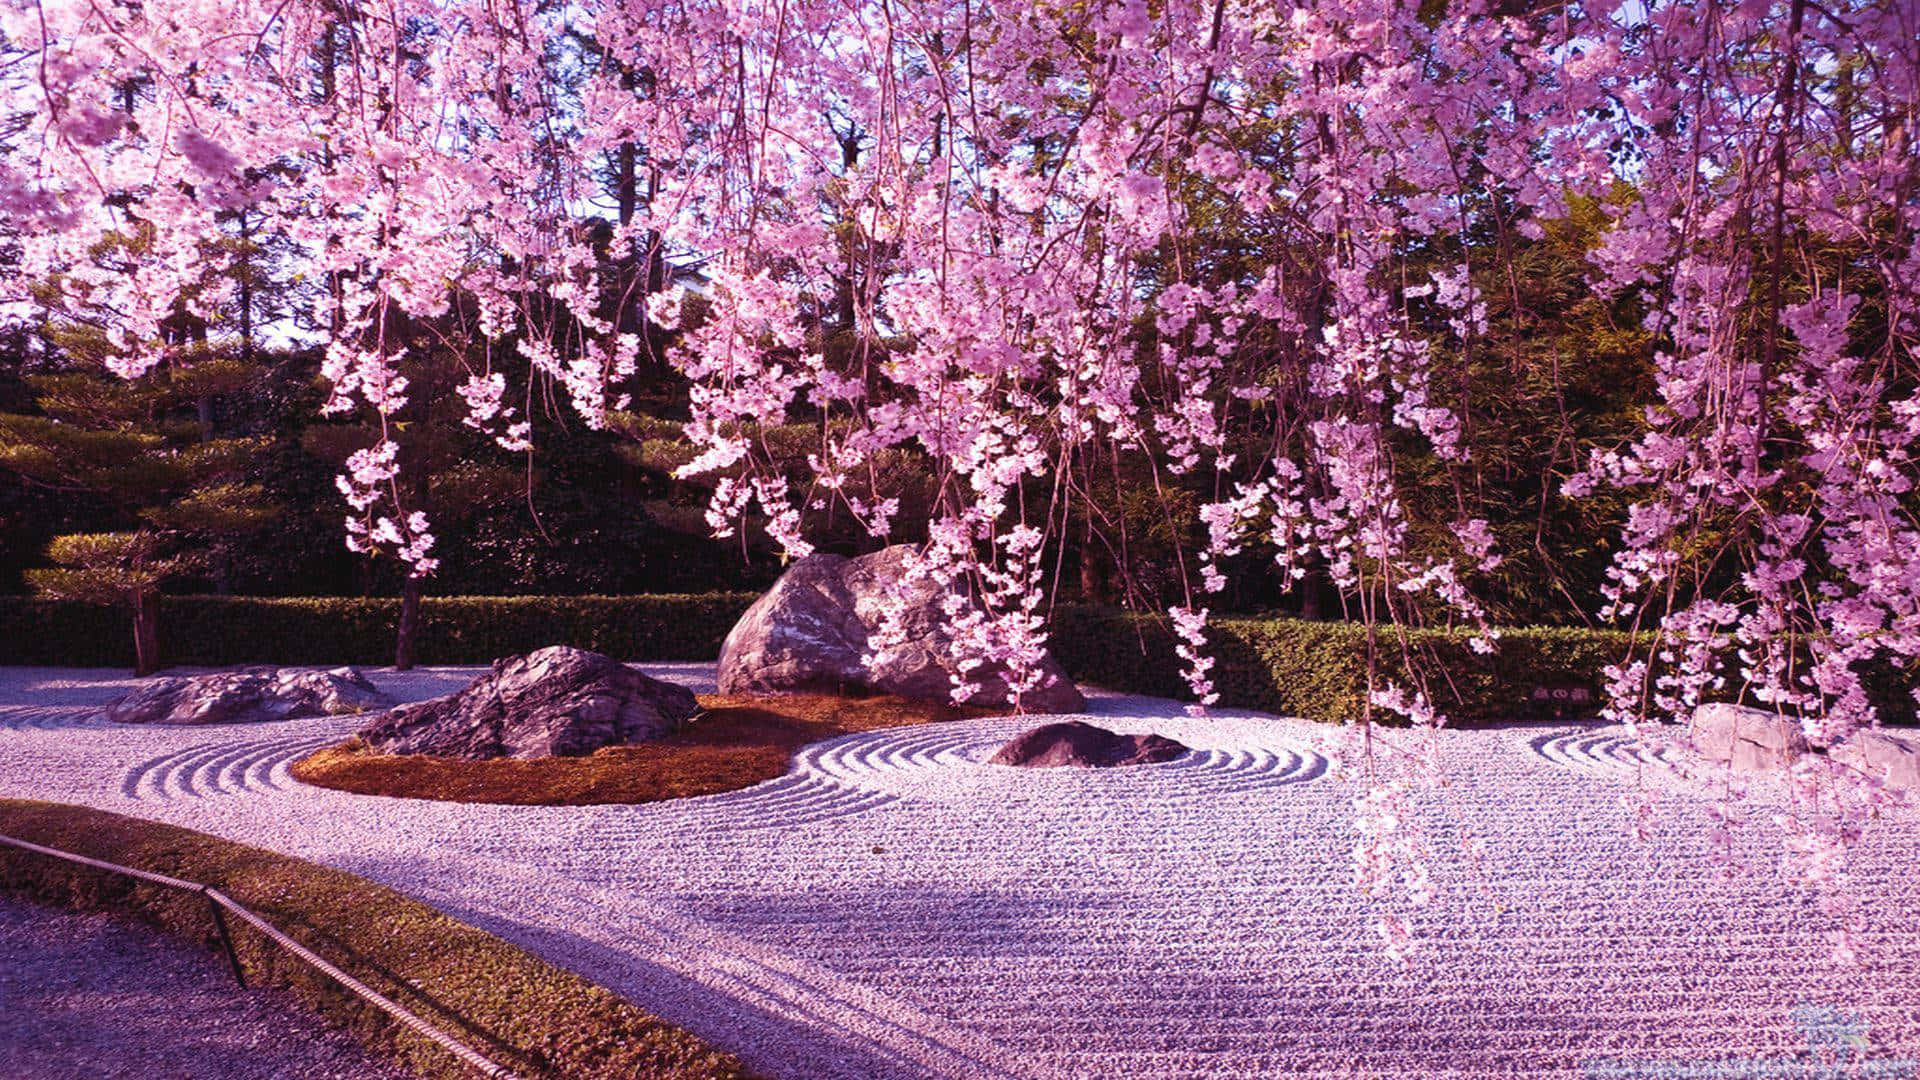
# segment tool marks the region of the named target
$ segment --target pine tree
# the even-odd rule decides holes
[[[112,533],[69,534],[56,537],[49,545],[47,554],[57,567],[29,569],[25,576],[37,592],[50,598],[110,606],[125,604],[132,612],[137,674],[148,675],[159,668],[158,609],[159,588],[166,580],[193,565],[190,556],[161,554],[161,537],[150,530]]]
[[[97,359],[105,342],[81,331],[62,340],[64,354],[78,358],[70,370],[27,377],[37,412],[0,414],[0,466],[51,490],[91,494],[111,505],[128,527],[114,532],[58,535],[47,550],[57,568],[28,571],[28,582],[45,595],[91,602],[125,603],[132,612],[138,674],[149,674],[161,666],[157,612],[161,585],[191,571],[210,570],[218,579],[236,541],[269,525],[279,510],[259,485],[246,483],[249,461],[265,448],[265,438],[214,436],[206,402],[237,389],[252,377],[247,367],[228,360],[173,361],[136,380],[122,380],[108,373]]]

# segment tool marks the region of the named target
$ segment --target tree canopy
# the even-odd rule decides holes
[[[368,436],[341,472],[350,544],[434,572],[433,455],[408,453],[410,412],[460,399],[468,427],[507,454],[539,453],[535,414],[563,398],[588,430],[649,431],[634,380],[669,368],[685,381],[676,478],[706,484],[715,533],[729,536],[750,513],[789,557],[812,551],[824,512],[919,544],[921,573],[972,579],[992,614],[962,638],[978,656],[1020,664],[1044,644],[1044,596],[1073,549],[1084,579],[1138,543],[1165,547],[1166,580],[1127,584],[1167,607],[1200,702],[1210,701],[1205,621],[1233,571],[1326,585],[1369,628],[1445,620],[1487,627],[1504,605],[1557,601],[1645,631],[1646,650],[1613,670],[1610,715],[1629,723],[1680,713],[1729,687],[1802,716],[1822,746],[1874,722],[1861,665],[1920,660],[1914,341],[1920,227],[1920,12],[1901,0],[1627,0],[1623,2],[1116,0],[1004,4],[979,0],[597,0],[559,5],[525,0],[155,0],[120,6],[39,1],[0,13],[7,108],[0,200],[11,223],[0,295],[17,318],[97,325],[114,372],[138,377],[180,350],[182,317],[226,328],[255,307],[235,299],[269,246],[305,266],[300,317],[323,347],[324,414],[356,417]],[[1379,684],[1376,705],[1436,724],[1423,687]],[[1869,797],[1809,824],[1809,851],[1840,844]]]

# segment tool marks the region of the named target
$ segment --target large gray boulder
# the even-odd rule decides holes
[[[561,645],[495,661],[490,672],[455,694],[393,708],[359,735],[373,749],[386,754],[424,754],[473,760],[508,757],[522,759],[590,754],[603,747],[626,745],[656,739],[693,717],[699,708],[692,690],[652,678],[603,655]]]
[[[1828,752],[1832,759],[1864,773],[1892,789],[1920,792],[1920,732],[1895,734],[1884,730],[1867,729],[1857,731]]]
[[[1772,712],[1733,704],[1709,703],[1696,707],[1691,723],[1691,740],[1695,749],[1709,760],[1730,763],[1735,769],[1743,771],[1767,771],[1785,769],[1811,749],[1798,719]]]
[[[1121,735],[1078,720],[1044,725],[1025,732],[1002,746],[989,760],[990,764],[1029,767],[1118,767],[1171,761],[1188,752],[1189,747],[1159,734]]]
[[[952,639],[944,626],[943,603],[951,593],[928,579],[906,583],[910,546],[898,545],[855,558],[819,553],[798,560],[740,619],[722,644],[717,688],[727,694],[868,692],[943,703],[951,699]],[[1028,712],[1056,714],[1084,712],[1085,699],[1050,654],[1041,661],[1042,685],[1023,694],[1021,705]],[[894,587],[908,588],[905,646],[873,664],[865,663],[870,635],[879,630],[883,601]],[[967,704],[1004,708],[1013,704],[1003,667],[970,671],[969,678],[983,687]]]
[[[344,667],[326,671],[256,667],[197,676],[152,678],[109,708],[108,719],[118,723],[209,724],[262,722],[363,712],[386,707],[392,702],[356,669]]]

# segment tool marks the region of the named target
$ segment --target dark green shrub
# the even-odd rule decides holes
[[[1534,709],[1528,697],[1536,686],[1585,686],[1598,698],[1601,668],[1624,657],[1630,639],[1621,632],[1572,628],[1505,628],[1494,655],[1474,653],[1464,630],[1413,630],[1401,637],[1393,628],[1382,628],[1374,645],[1383,679],[1406,682],[1405,656],[1411,653],[1429,676],[1429,692],[1444,713],[1462,722],[1510,719]],[[1368,643],[1365,628],[1353,624],[1281,619],[1228,619],[1211,624],[1210,649],[1217,662],[1212,674],[1223,705],[1336,722],[1358,717],[1365,703]],[[1076,680],[1122,690],[1182,698],[1189,697],[1173,651],[1174,639],[1164,619],[1108,609],[1075,608],[1058,611],[1053,622],[1055,655]]]
[[[423,603],[420,663],[475,664],[553,644],[568,644],[628,660],[699,661],[717,658],[722,639],[756,596],[749,594],[428,598]],[[163,659],[172,664],[218,666],[252,663],[385,665],[391,661],[399,602],[395,599],[170,596],[163,599],[160,624]],[[1441,711],[1462,722],[1508,719],[1528,713],[1534,687],[1583,685],[1598,697],[1601,668],[1626,656],[1628,637],[1621,632],[1575,628],[1505,628],[1494,655],[1474,654],[1466,630],[1380,631],[1376,646],[1384,678],[1405,682],[1405,654],[1417,656]],[[1284,619],[1226,618],[1211,624],[1212,673],[1224,705],[1337,722],[1359,715],[1365,699],[1367,640],[1364,628],[1352,624]],[[1095,607],[1057,609],[1051,622],[1053,651],[1075,680],[1132,692],[1184,699],[1188,694],[1167,622],[1154,616]],[[0,664],[131,668],[135,650],[123,610],[25,597],[0,597]],[[1911,674],[1883,663],[1868,670],[1870,690],[1888,722],[1912,722]]]
[[[45,599],[0,596],[0,663],[131,668],[136,660],[130,621],[123,608]]]
[[[740,592],[697,595],[645,595],[618,597],[467,597],[425,599],[419,653],[421,663],[481,663],[548,645],[567,644],[630,660],[709,660],[717,656],[722,639],[754,597]],[[397,599],[167,597],[163,600],[160,623],[163,657],[168,663],[216,666],[251,663],[380,665],[391,661],[399,603]],[[123,611],[64,602],[0,597],[0,663],[119,667],[132,665],[134,649]]]

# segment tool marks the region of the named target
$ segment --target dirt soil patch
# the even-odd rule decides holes
[[[684,727],[657,741],[632,746],[608,747],[586,756],[472,761],[421,755],[385,755],[374,752],[357,738],[316,752],[291,765],[292,775],[305,783],[356,793],[465,802],[523,805],[637,804],[739,790],[785,774],[795,750],[843,734],[1003,714],[1000,710],[956,706],[886,697],[850,698],[822,695],[743,696],[701,695],[702,713]]]

